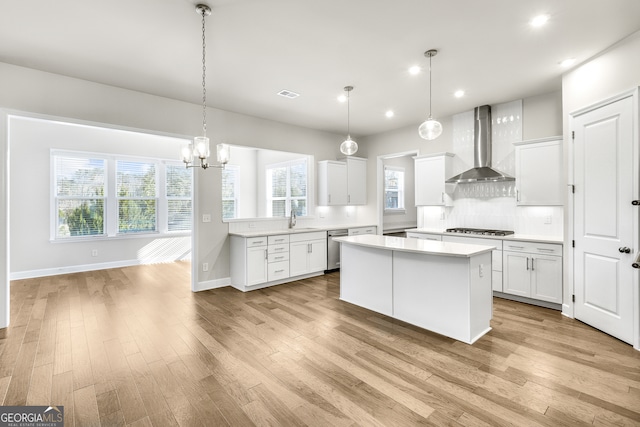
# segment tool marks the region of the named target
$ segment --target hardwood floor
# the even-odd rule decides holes
[[[374,426],[444,425],[449,426],[489,426],[640,425],[640,352],[579,322],[563,317],[559,312],[495,298],[493,331],[471,346],[410,326],[338,300],[340,275],[336,273],[248,293],[226,288],[191,294],[188,263],[133,267],[11,282],[11,327],[0,331],[0,402],[4,405],[64,405],[66,426],[166,425],[239,426],[251,425]]]

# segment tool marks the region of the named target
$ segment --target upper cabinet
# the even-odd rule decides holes
[[[415,202],[416,206],[449,206],[451,203],[451,199],[446,190],[445,180],[452,175],[452,160],[454,155],[451,153],[434,154],[414,157],[415,165]]]
[[[544,206],[563,205],[563,170],[562,166],[563,154],[562,136],[553,137],[519,142],[514,143],[515,147],[516,169],[516,204],[522,206]]]
[[[366,178],[367,160],[363,158],[349,157],[341,161],[322,161],[318,162],[318,205],[323,206],[352,205],[362,205],[366,204]]]
[[[318,205],[323,206],[347,205],[347,187],[345,183],[347,179],[347,166],[345,162],[331,161],[320,161],[318,164]]]
[[[350,157],[346,158],[347,168],[347,205],[366,205],[366,195],[367,179],[366,181],[367,160],[363,158]]]

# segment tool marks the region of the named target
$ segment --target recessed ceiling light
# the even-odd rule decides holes
[[[465,91],[463,90],[457,90],[454,94],[454,95],[456,98],[460,98],[464,96],[465,95]]]
[[[339,95],[337,98],[338,101],[342,103],[346,102],[347,98],[346,95]]]
[[[576,59],[574,58],[567,58],[559,63],[560,66],[565,67],[569,67],[575,63]]]
[[[277,94],[284,97],[292,99],[297,97],[300,96],[299,94],[288,90],[284,90],[284,89],[280,91]]]
[[[419,66],[416,65],[409,67],[408,72],[412,75],[416,75],[420,73],[421,69]]]
[[[385,112],[385,116],[388,118],[390,118],[394,116],[394,112],[391,110],[389,110]]]
[[[547,23],[548,19],[549,21],[549,17],[550,16],[542,14],[544,15],[539,15],[535,17],[531,20],[531,25],[534,27],[540,27]]]

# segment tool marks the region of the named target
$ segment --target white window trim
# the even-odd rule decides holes
[[[406,175],[404,167],[397,166],[385,165],[384,168],[384,172],[388,171],[387,170],[399,172],[402,172],[403,176],[402,183],[402,188],[397,190],[398,194],[399,205],[401,203],[402,207],[396,208],[386,208],[386,194],[387,190],[386,185],[386,176],[383,176],[383,196],[384,214],[406,214],[405,199],[405,179],[404,179]]]
[[[224,169],[235,171],[235,176],[233,185],[234,189],[234,199],[225,199],[224,197],[220,197],[222,201],[233,200],[235,207],[236,217],[230,218],[223,218],[223,221],[228,221],[238,219],[237,217],[239,210],[239,199],[238,194],[240,187],[240,178],[241,180],[240,171],[240,167],[236,165],[231,165],[227,164]]]
[[[182,162],[170,159],[112,154],[113,153],[90,152],[70,150],[50,149],[50,242],[57,243],[120,239],[143,238],[167,236],[186,236],[191,235],[192,231],[181,230],[177,231],[168,231],[167,201],[165,187],[166,171],[165,166],[169,164],[174,165],[182,165]],[[57,237],[56,232],[57,227],[56,196],[55,155],[71,157],[105,159],[105,183],[104,212],[105,234],[98,235],[67,237]],[[139,162],[156,162],[156,231],[147,232],[123,233],[118,233],[118,203],[116,179],[116,160]],[[192,215],[191,222],[193,230],[193,205],[194,181],[192,172],[191,196],[192,204]]]
[[[269,164],[265,165],[265,172],[266,198],[266,212],[268,217],[279,218],[277,217],[273,217],[272,206],[272,200],[285,200],[285,218],[290,217],[291,207],[291,200],[305,200],[306,210],[307,214],[303,216],[307,218],[310,214],[310,176],[309,159],[305,157],[298,159],[284,162]],[[299,164],[305,164],[307,172],[306,193],[305,197],[292,197],[290,194],[290,173],[287,174],[287,179],[286,186],[288,195],[284,197],[272,197],[271,186],[271,182],[268,178],[268,170],[285,167],[289,168]]]

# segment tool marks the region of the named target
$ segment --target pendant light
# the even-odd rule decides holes
[[[202,16],[202,112],[202,136],[195,137],[193,142],[182,148],[182,158],[187,168],[192,167],[200,167],[204,169],[212,167],[224,168],[229,159],[230,150],[227,144],[217,144],[217,160],[219,164],[215,165],[210,165],[207,160],[210,154],[209,138],[205,135],[207,126],[206,119],[206,51],[205,28],[205,17],[211,15],[211,8],[203,3],[196,6],[196,13]],[[200,159],[200,164],[193,165],[195,158]]]
[[[340,146],[340,150],[342,154],[347,155],[352,155],[356,153],[358,149],[358,145],[355,141],[351,139],[350,134],[350,114],[349,93],[355,88],[352,86],[347,86],[343,88],[347,93],[347,98],[348,118],[347,123],[348,127],[347,138]]]
[[[431,111],[431,100],[432,96],[431,77],[431,58],[437,55],[438,51],[434,49],[432,49],[425,52],[424,56],[429,58],[429,115],[426,121],[425,121],[420,125],[418,130],[420,137],[426,140],[433,140],[440,136],[442,132],[442,125],[436,120],[432,118]]]

